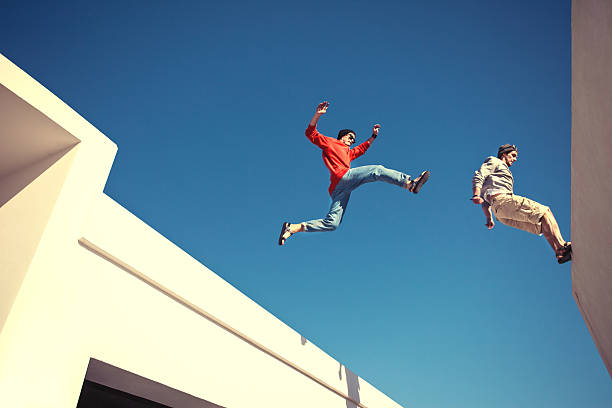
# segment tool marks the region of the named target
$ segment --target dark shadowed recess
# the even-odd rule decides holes
[[[77,406],[77,408],[104,408],[108,407],[119,408],[166,408],[169,406],[155,402],[124,392],[90,381],[85,379],[81,392]]]

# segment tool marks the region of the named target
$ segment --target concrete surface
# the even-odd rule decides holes
[[[572,217],[571,222],[573,255],[572,268],[573,295],[608,371],[612,377],[612,0],[572,0],[572,136],[571,171]]]

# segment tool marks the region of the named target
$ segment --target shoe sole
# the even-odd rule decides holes
[[[557,258],[557,262],[560,264],[567,263],[565,262],[571,261],[572,257],[572,251],[571,242],[567,247],[566,252],[563,257],[559,258]]]
[[[430,175],[430,171],[424,171],[419,177],[419,179],[414,188],[412,191],[415,194],[417,194],[425,183],[428,181]]]
[[[284,222],[282,226],[280,236],[279,234],[278,245],[280,246],[284,245],[283,235],[287,230],[289,228],[290,224],[289,222]]]

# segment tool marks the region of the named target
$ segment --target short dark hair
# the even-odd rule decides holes
[[[505,144],[498,148],[498,152],[497,157],[500,160],[503,155],[513,151],[517,151],[517,149],[515,145]]]
[[[349,133],[354,133],[352,134],[356,135],[355,131],[354,131],[351,129],[343,129],[339,131],[337,139],[339,140],[340,139]]]

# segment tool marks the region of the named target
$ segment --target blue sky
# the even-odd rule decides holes
[[[504,142],[519,146],[519,159],[513,167],[515,191],[552,207],[566,240],[570,237],[570,172],[571,62],[570,1],[432,1],[274,2],[52,2],[10,2],[0,15],[0,51],[117,143],[119,150],[105,192],[219,275],[405,407],[611,407],[610,379],[571,295],[570,264],[559,266],[544,239],[499,224],[488,232],[481,209],[470,202],[472,172]],[[332,103],[319,125],[320,132],[333,137],[340,128],[355,128],[359,142],[366,139],[374,122],[383,124],[378,140],[354,165],[379,164],[412,174],[431,169],[431,180],[417,197],[383,182],[367,185],[354,192],[342,226],[334,233],[297,235],[280,248],[276,242],[281,223],[322,217],[329,207],[328,174],[318,149],[304,138],[304,129],[321,99]]]

